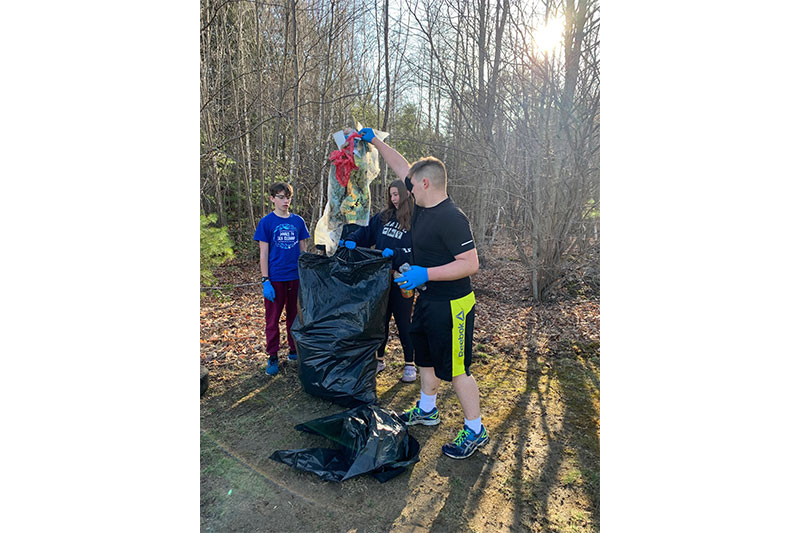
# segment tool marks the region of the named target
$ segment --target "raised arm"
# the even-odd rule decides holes
[[[407,160],[398,152],[393,148],[377,138],[374,134],[372,128],[363,128],[358,132],[363,140],[372,144],[377,148],[380,154],[399,179],[404,179],[408,174],[410,166]]]

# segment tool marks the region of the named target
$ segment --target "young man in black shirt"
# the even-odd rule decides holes
[[[405,158],[395,150],[375,137],[370,127],[358,132],[364,140],[373,144],[387,163],[414,196],[416,206],[411,225],[413,265],[410,270],[395,280],[402,289],[426,288],[419,291],[412,319],[411,332],[415,355],[421,378],[421,397],[415,406],[400,416],[408,424],[437,425],[440,421],[436,398],[441,380],[451,381],[465,416],[465,425],[453,441],[442,447],[444,455],[457,459],[467,458],[490,439],[481,421],[478,386],[470,371],[475,299],[469,276],[477,272],[479,265],[477,253],[468,219],[446,194],[447,177],[444,163],[433,157],[423,158],[410,166]]]

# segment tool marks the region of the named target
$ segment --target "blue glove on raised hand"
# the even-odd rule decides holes
[[[275,291],[269,280],[263,281],[262,288],[263,296],[272,303],[275,297]]]
[[[382,252],[382,256],[385,258],[391,257],[394,255],[394,251],[390,248],[385,248]]]
[[[351,240],[346,240],[345,242],[344,240],[344,245],[347,249],[352,250],[356,248],[356,242]]]
[[[424,284],[428,281],[428,270],[423,267],[412,265],[409,270],[394,280],[401,289],[412,290]]]
[[[375,135],[372,128],[362,128],[358,133],[362,140],[366,142],[370,142],[371,143],[375,136]]]

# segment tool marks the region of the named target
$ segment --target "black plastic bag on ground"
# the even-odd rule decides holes
[[[375,353],[382,343],[384,334],[384,319],[387,307],[391,277],[391,261],[376,250],[361,248],[350,250],[343,247],[330,257],[307,253],[301,254],[298,265],[300,282],[298,315],[291,329],[296,345],[299,360],[298,371],[300,382],[307,393],[349,407],[377,402],[376,377],[377,364]]]
[[[338,445],[337,449],[313,448],[274,451],[270,458],[299,470],[313,473],[328,481],[342,481],[363,474],[370,474],[383,483],[404,472],[406,467],[419,461],[419,443],[408,432],[407,428],[393,411],[374,405],[363,405],[341,413],[317,419],[297,425],[295,429],[323,436],[333,441]]]

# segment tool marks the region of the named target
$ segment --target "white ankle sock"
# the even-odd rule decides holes
[[[465,417],[465,425],[470,429],[476,434],[480,435],[482,426],[481,415],[479,417],[473,420],[467,420]]]
[[[429,412],[433,410],[436,406],[436,394],[430,396],[421,391],[421,395],[419,405],[420,409],[425,412]]]

